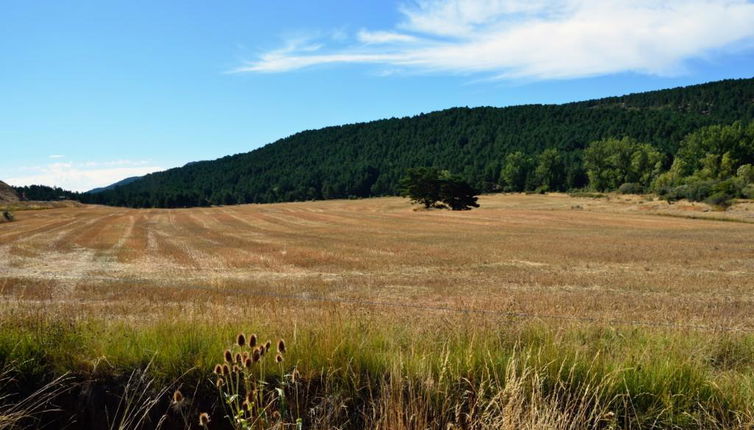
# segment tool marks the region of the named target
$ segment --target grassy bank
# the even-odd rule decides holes
[[[298,403],[288,407],[289,417],[301,417],[308,427],[383,428],[523,428],[746,428],[754,423],[754,334],[667,331],[663,329],[582,326],[554,327],[542,323],[462,317],[371,314],[339,309],[268,312],[263,309],[213,321],[196,315],[178,313],[143,322],[100,318],[68,318],[41,312],[10,313],[3,316],[0,337],[0,360],[16,365],[29,389],[69,371],[80,381],[99,381],[117,399],[132,371],[149,367],[148,376],[155,379],[153,390],[181,385],[191,395],[191,414],[197,416],[201,408],[207,409],[219,426],[224,417],[216,401],[212,371],[238,332],[255,333],[262,339],[285,338],[289,346],[284,366],[270,366],[264,377],[273,382],[294,368],[302,375]],[[157,406],[153,413],[159,415],[165,411]]]

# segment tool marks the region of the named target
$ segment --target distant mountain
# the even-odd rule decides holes
[[[0,203],[11,203],[19,201],[19,197],[14,188],[5,183],[0,180]]]
[[[88,191],[86,193],[94,194],[102,192],[108,190],[131,183],[140,179],[140,176],[135,176],[133,177],[129,177],[127,178],[107,186],[95,188]]]
[[[409,167],[429,166],[447,169],[459,174],[482,192],[500,190],[505,185],[500,174],[508,155],[519,152],[527,162],[520,168],[535,171],[533,163],[547,149],[556,150],[552,158],[562,165],[561,176],[549,189],[564,190],[583,187],[588,181],[583,164],[583,150],[591,142],[599,139],[628,136],[652,145],[665,155],[665,168],[669,167],[681,138],[703,126],[753,120],[754,116],[754,79],[741,79],[558,105],[530,105],[507,107],[456,108],[410,117],[388,119],[300,132],[250,152],[228,156],[216,160],[190,163],[182,167],[147,175],[130,183],[85,196],[90,202],[137,207],[179,207],[218,204],[253,203],[392,195],[397,193],[398,181]],[[522,189],[535,189],[538,185],[535,180],[528,180]]]

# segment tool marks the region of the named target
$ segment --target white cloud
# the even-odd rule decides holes
[[[754,3],[744,0],[417,0],[399,8],[404,18],[394,28],[374,31],[360,30],[351,46],[330,48],[321,44],[290,43],[282,49],[269,52],[239,68],[236,72],[284,72],[322,64],[345,63],[369,63],[408,70],[460,73],[480,73],[499,78],[532,78],[539,79],[572,78],[630,71],[654,75],[672,75],[683,71],[686,61],[702,58],[714,52],[754,40]]]
[[[419,39],[410,35],[393,32],[383,31],[376,31],[372,32],[364,30],[361,30],[357,35],[358,40],[366,44],[378,44],[401,43],[415,42]]]
[[[235,72],[284,72],[320,64],[335,63],[388,63],[401,61],[399,57],[387,55],[347,53],[341,54],[317,55],[305,56],[281,54],[276,52],[272,52],[262,56],[261,61],[236,69]]]
[[[139,176],[164,169],[147,161],[121,160],[116,161],[75,163],[71,162],[57,162],[44,165],[22,167],[18,168],[15,176],[3,180],[7,183],[16,186],[39,184],[59,187],[73,191],[87,191],[93,188],[106,186],[132,176]]]
[[[48,158],[53,159],[58,159],[66,157],[64,155],[56,154],[52,154],[48,156],[50,157]]]
[[[406,30],[419,32],[433,35],[465,37],[476,32],[482,27],[495,27],[507,20],[521,19],[527,16],[533,17],[554,14],[567,5],[568,1],[558,0],[464,0],[419,0],[413,5],[403,5],[400,9],[407,20],[398,26]]]

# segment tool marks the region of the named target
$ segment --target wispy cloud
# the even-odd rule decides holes
[[[333,46],[326,41],[292,41],[282,48],[265,53],[234,71],[238,72],[279,73],[324,64],[351,63],[378,64],[391,69],[489,75],[494,78],[558,79],[601,75],[628,71],[654,75],[671,75],[683,72],[686,61],[702,58],[719,50],[754,41],[754,3],[746,0],[418,0],[399,6],[403,19],[390,29],[360,30],[347,45],[340,43]]]
[[[372,31],[362,30],[357,33],[357,39],[364,44],[380,44],[403,43],[410,43],[420,41],[417,37],[401,33],[386,31]]]
[[[108,185],[131,176],[139,176],[164,169],[146,160],[117,160],[102,162],[56,162],[44,165],[20,167],[16,169],[16,174],[12,177],[3,180],[12,185],[18,186],[38,184],[55,186],[74,191],[87,191],[94,188]]]
[[[48,156],[50,157],[48,158],[53,159],[58,159],[66,157],[64,155],[56,154],[52,154]]]

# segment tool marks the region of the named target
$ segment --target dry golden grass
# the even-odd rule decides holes
[[[609,199],[574,198],[563,195],[496,195],[481,197],[481,208],[470,212],[413,211],[405,199],[391,198],[167,210],[137,210],[94,206],[18,212],[16,222],[0,226],[0,287],[4,300],[23,300],[87,304],[106,300],[107,306],[142,301],[146,296],[172,303],[195,303],[217,294],[231,292],[252,296],[287,295],[343,301],[362,301],[481,310],[551,317],[572,317],[599,322],[630,321],[754,329],[754,226],[746,223],[655,216],[687,211],[682,204],[670,206],[663,202],[638,202],[639,196],[614,196]]]

